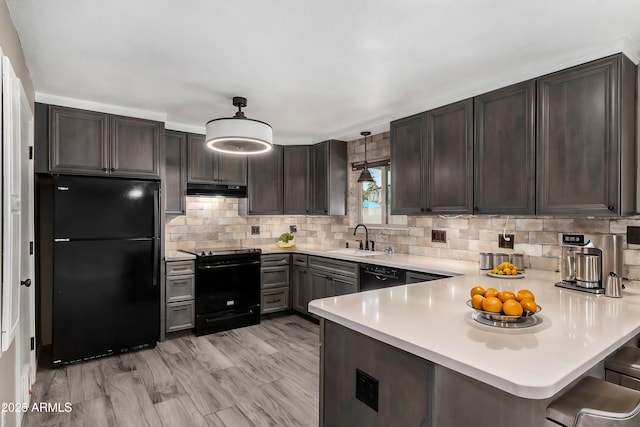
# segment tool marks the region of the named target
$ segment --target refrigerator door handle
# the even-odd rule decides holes
[[[160,199],[159,195],[160,189],[156,189],[154,192],[154,219],[153,217],[154,225],[154,237],[158,238],[160,237],[159,222],[159,203]]]
[[[154,238],[153,241],[153,272],[152,285],[153,287],[158,286],[158,279],[159,271],[158,273],[159,255],[159,238]]]

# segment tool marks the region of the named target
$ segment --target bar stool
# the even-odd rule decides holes
[[[609,427],[616,426],[623,427],[640,426],[640,391],[630,389],[592,377],[588,376],[582,379],[574,386],[553,402],[547,408],[546,415],[547,419],[565,427]]]
[[[607,381],[627,387],[640,390],[640,349],[635,347],[623,347],[615,353],[605,360],[605,377]]]

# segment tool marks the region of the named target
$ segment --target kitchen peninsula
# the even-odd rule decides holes
[[[383,425],[393,420],[396,425],[450,426],[454,425],[497,426],[542,426],[549,422],[545,418],[545,407],[568,386],[583,375],[603,376],[602,360],[640,333],[640,285],[629,283],[622,299],[614,299],[558,288],[553,285],[559,278],[557,273],[527,270],[524,279],[490,278],[475,270],[464,275],[422,284],[409,285],[312,301],[308,311],[321,317],[321,376],[320,417],[322,425]],[[472,310],[466,305],[471,287],[475,285],[513,291],[526,288],[534,292],[542,310],[538,315],[543,321],[529,328],[506,329],[483,325],[472,319]]]

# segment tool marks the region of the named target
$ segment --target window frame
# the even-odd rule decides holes
[[[388,179],[390,172],[390,164],[380,164],[380,162],[368,162],[369,164],[369,169],[382,169],[381,178],[381,209],[382,223],[365,223],[363,217],[363,211],[362,207],[363,197],[363,183],[355,181],[358,187],[358,222],[363,224],[370,228],[408,229],[408,218],[406,223],[402,224],[389,224],[388,222],[390,214],[388,207],[388,196],[389,198],[388,190],[390,186]],[[358,176],[364,168],[359,168],[357,176]],[[406,215],[398,215],[401,216],[407,217]]]

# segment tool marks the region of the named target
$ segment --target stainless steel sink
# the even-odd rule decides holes
[[[341,249],[329,250],[326,252],[331,253],[355,256],[363,257],[379,255],[386,253],[383,251],[370,251],[360,250],[348,248]]]

